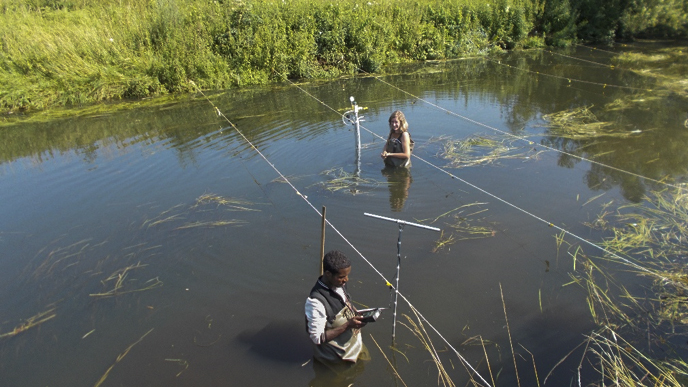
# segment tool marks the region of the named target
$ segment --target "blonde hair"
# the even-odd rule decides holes
[[[400,130],[402,133],[408,131],[408,126],[409,126],[404,114],[400,111],[398,110],[393,112],[390,116],[387,122],[391,122],[392,118],[396,118],[399,121],[400,125]],[[390,127],[390,137],[393,132],[393,131]]]

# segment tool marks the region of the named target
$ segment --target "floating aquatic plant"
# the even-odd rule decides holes
[[[100,282],[104,285],[113,284],[111,289],[105,292],[88,294],[92,297],[103,298],[112,297],[130,293],[146,291],[162,286],[164,284],[157,277],[150,279],[141,285],[139,286],[135,286],[136,280],[127,280],[129,273],[135,270],[143,268],[148,265],[142,265],[140,262],[135,265],[131,265],[117,270],[108,277]],[[133,283],[135,285],[129,285]]]
[[[212,212],[218,208],[222,208],[229,211],[240,211],[244,212],[261,211],[250,206],[255,204],[247,200],[222,196],[210,193],[206,193],[198,197],[193,205],[187,207],[181,204],[176,205],[164,211],[155,217],[144,221],[141,227],[149,228],[172,222],[177,223],[183,220],[187,222],[174,228],[177,229],[187,229],[199,227],[206,227],[235,226],[247,223],[245,220],[233,219],[209,220],[204,220],[188,221],[189,218],[196,216],[200,212],[205,212],[204,207],[212,206],[211,208]]]
[[[54,307],[42,312],[37,314],[27,319],[23,322],[17,326],[11,331],[4,333],[0,334],[0,339],[11,337],[15,336],[39,325],[55,317],[56,317],[55,309]]]
[[[493,136],[477,135],[460,140],[454,140],[446,138],[437,138],[430,141],[438,141],[442,143],[442,149],[438,156],[448,161],[450,167],[458,168],[489,164],[495,163],[501,160],[513,159],[528,160],[535,160],[543,151],[539,150],[531,145],[523,146],[518,146],[514,144],[520,140],[516,138],[503,138]]]
[[[340,191],[347,192],[355,195],[363,192],[359,188],[366,186],[368,187],[381,185],[387,183],[382,183],[373,179],[366,179],[361,177],[354,173],[345,172],[343,168],[333,168],[324,171],[320,174],[326,176],[330,179],[316,184],[322,186],[329,191],[334,192]]]
[[[485,225],[477,225],[474,223],[486,223],[485,219],[477,219],[473,216],[483,213],[489,209],[483,208],[474,208],[472,207],[484,205],[488,203],[473,203],[461,206],[446,212],[432,219],[424,219],[419,221],[431,224],[445,218],[445,224],[454,231],[446,237],[443,229],[432,252],[436,252],[461,240],[486,238],[496,236],[496,230],[492,227]]]
[[[608,122],[600,121],[597,117],[591,110],[592,106],[583,106],[577,108],[544,115],[542,117],[546,122],[543,126],[548,128],[548,134],[554,136],[577,140],[587,139],[591,139],[602,136],[611,137],[628,137],[639,134],[636,130],[630,130],[626,127],[621,127],[613,122]]]

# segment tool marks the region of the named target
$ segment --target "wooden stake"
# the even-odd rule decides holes
[[[321,253],[320,268],[319,272],[322,277],[323,274],[323,263],[325,252],[325,241],[326,219],[326,208],[324,205],[322,208],[321,237]]]

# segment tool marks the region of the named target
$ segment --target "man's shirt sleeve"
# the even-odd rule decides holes
[[[325,330],[327,322],[327,319],[325,307],[319,300],[310,297],[306,299],[305,312],[308,323],[308,331],[310,339],[317,345],[321,344],[325,342]]]

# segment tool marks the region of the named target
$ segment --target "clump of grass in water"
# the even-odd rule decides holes
[[[471,219],[472,217],[488,210],[489,209],[476,209],[466,215],[466,210],[472,210],[474,206],[479,206],[487,204],[477,202],[458,207],[442,214],[433,219],[428,219],[418,220],[422,223],[428,222],[432,224],[443,218],[447,217],[450,219],[445,223],[457,233],[457,237],[453,232],[448,236],[444,236],[444,229],[441,233],[432,252],[436,252],[461,240],[486,238],[496,236],[496,231],[492,227],[472,224],[475,221],[484,223],[484,219]]]
[[[101,293],[95,293],[89,294],[89,296],[99,298],[105,298],[117,296],[125,294],[150,290],[162,286],[163,282],[156,277],[149,280],[139,287],[132,286],[125,289],[125,286],[129,283],[137,282],[135,280],[125,281],[131,271],[145,267],[146,265],[142,265],[140,262],[135,265],[131,265],[121,269],[119,269],[114,272],[107,278],[101,281],[102,284],[113,283],[112,289]]]
[[[187,219],[195,213],[199,212],[203,212],[202,208],[211,205],[215,205],[214,211],[217,207],[222,207],[230,211],[240,211],[244,212],[253,211],[260,211],[259,209],[251,208],[252,202],[246,200],[219,196],[211,193],[206,193],[197,198],[195,203],[187,208],[183,204],[176,205],[165,211],[164,211],[154,218],[144,221],[141,227],[149,228],[172,222],[176,222]],[[186,229],[203,227],[239,226],[248,222],[238,219],[231,219],[227,220],[202,220],[190,222],[175,227],[175,229]]]
[[[343,191],[356,195],[362,192],[358,189],[362,186],[376,186],[381,184],[385,184],[372,179],[366,179],[351,173],[346,172],[343,168],[334,168],[322,172],[321,174],[329,177],[331,179],[320,183],[316,183],[316,185],[324,186],[327,190],[332,192]]]
[[[621,205],[614,213],[605,205],[603,212],[587,226],[609,232],[613,235],[601,243],[606,249],[624,259],[609,255],[602,259],[626,266],[631,271],[651,281],[650,290],[656,297],[648,297],[644,294],[633,294],[578,247],[572,257],[581,269],[572,275],[573,281],[587,290],[589,308],[594,321],[600,328],[588,336],[585,353],[578,369],[586,362],[585,356],[594,355],[599,361],[586,361],[595,366],[603,379],[621,385],[679,387],[688,382],[688,365],[680,356],[681,349],[674,346],[675,341],[688,337],[688,276],[686,268],[688,250],[684,246],[688,236],[688,194],[682,190],[665,190],[649,193],[644,204]]]
[[[644,77],[651,77],[656,81],[656,85],[653,89],[662,88],[683,98],[688,98],[688,79],[685,78],[688,73],[688,50],[684,47],[668,47],[651,54],[647,54],[635,52],[629,52],[623,53],[614,58],[614,63],[621,68],[632,71],[637,74]]]
[[[658,300],[661,307],[658,311],[658,320],[684,324],[688,323],[688,273],[685,268],[688,260],[688,194],[683,190],[662,190],[648,195],[644,204],[631,204],[620,206],[615,214],[605,210],[591,226],[612,232],[613,236],[603,241],[602,245],[607,249],[623,256],[636,256],[641,257],[635,261],[652,272],[646,275],[653,279],[655,292],[660,296]]]
[[[438,156],[450,162],[449,166],[457,168],[489,164],[495,163],[501,160],[514,159],[528,160],[533,159],[537,159],[541,152],[532,147],[520,147],[513,145],[518,139],[510,139],[480,135],[476,136],[472,136],[462,140],[454,140],[442,138],[432,141],[439,141],[443,142],[443,147]]]
[[[228,208],[234,211],[260,211],[260,210],[248,207],[249,205],[254,204],[249,201],[240,199],[223,197],[215,194],[203,194],[196,200],[196,204],[190,208],[193,209],[203,205],[210,204],[215,204],[218,206],[223,206]]]
[[[622,128],[611,122],[604,122],[600,121],[591,110],[592,106],[584,106],[573,109],[549,114],[542,117],[547,123],[543,126],[548,128],[549,134],[554,136],[577,140],[587,139],[591,139],[602,136],[611,137],[629,137],[635,135],[636,132]]]
[[[56,315],[54,307],[42,312],[37,314],[27,319],[24,322],[17,326],[11,331],[4,333],[0,334],[0,339],[2,339],[15,336],[39,325],[57,316]]]

